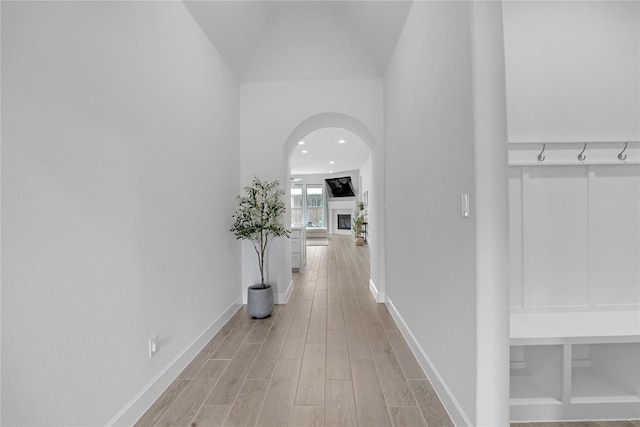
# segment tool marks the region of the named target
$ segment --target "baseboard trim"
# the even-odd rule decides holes
[[[383,295],[379,292],[372,279],[370,279],[369,282],[369,289],[373,296],[376,302],[381,303],[385,302],[384,301],[384,295]]]
[[[466,426],[470,427],[473,425],[461,406],[446,384],[420,344],[418,342],[408,326],[390,299],[386,298],[386,305],[404,337],[440,399],[453,422],[457,426]]]
[[[294,283],[292,279],[284,293],[277,293],[274,297],[274,303],[277,304],[286,304],[288,301],[291,295],[293,288]]]
[[[243,306],[237,302],[234,302],[213,322],[180,353],[157,375],[141,390],[105,425],[108,427],[126,425],[134,425],[184,369],[236,312]]]

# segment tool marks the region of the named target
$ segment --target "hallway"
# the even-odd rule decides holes
[[[294,289],[287,305],[277,305],[272,316],[263,320],[250,319],[243,308],[237,312],[136,424],[136,426],[369,426],[452,426],[451,422],[385,306],[375,302],[368,288],[369,272],[369,247],[355,247],[352,237],[333,235],[328,246],[309,246],[307,266],[300,274],[294,274]]]

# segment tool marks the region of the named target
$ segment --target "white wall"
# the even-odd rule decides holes
[[[336,13],[335,5],[327,2],[308,2],[295,1],[286,3],[286,7],[273,7],[272,25],[266,26],[258,41],[252,57],[242,78],[243,81],[279,81],[333,79],[379,78],[380,74],[362,42],[358,38],[353,25],[346,14]]]
[[[229,231],[239,180],[238,84],[180,2],[2,2],[2,425],[104,425],[127,409],[133,398],[166,370],[181,354],[194,355],[191,345],[239,301],[239,245]],[[159,333],[162,349],[152,360],[147,357],[147,340]],[[125,417],[121,424],[133,423]]]
[[[504,58],[503,14],[501,2],[485,2],[471,2],[472,33],[475,174],[475,197],[474,208],[470,213],[476,228],[476,367],[476,401],[475,426],[507,426],[510,421],[510,377],[506,367],[509,363],[510,325],[508,267],[509,246],[507,119],[506,92]]]
[[[640,78],[640,24],[640,3],[636,1],[508,1],[504,3],[505,49],[507,73],[509,137],[512,142],[585,141],[606,141],[627,140],[638,141],[640,137]]]
[[[462,218],[460,212],[460,194],[469,193],[474,201],[474,137],[469,2],[414,2],[385,78],[386,234],[387,272],[386,287],[387,297],[411,334],[420,358],[429,365],[427,372],[457,425],[473,424],[475,413],[476,352],[475,221]]]
[[[242,159],[241,176],[242,185],[246,185],[254,174],[263,179],[289,181],[287,160],[289,153],[285,151],[285,145],[292,134],[302,123],[313,117],[326,113],[335,113],[352,117],[362,123],[374,138],[378,148],[381,152],[383,120],[382,105],[382,81],[378,79],[358,79],[352,80],[302,81],[250,83],[241,84],[240,92],[241,154]],[[276,299],[284,295],[291,281],[291,262],[285,249],[289,242],[283,238],[274,241],[269,254],[268,281],[275,285]],[[243,269],[242,290],[252,284],[259,275],[255,254],[246,244],[243,248]],[[377,277],[378,267],[374,264],[371,275]],[[300,138],[316,129],[310,129],[305,133],[296,137]],[[286,215],[284,220],[287,224],[291,216]],[[321,127],[332,126],[328,123]],[[288,183],[282,187],[288,189]],[[353,129],[347,129],[355,133]]]
[[[375,206],[377,194],[374,190],[374,180],[372,166],[372,157],[369,158],[361,167],[359,171],[359,176],[362,183],[359,193],[364,202],[364,192],[368,193],[367,200],[368,204],[365,208],[367,212],[367,222],[372,225],[377,222],[377,219],[375,209],[370,209],[369,206]],[[367,241],[368,245],[375,244],[375,233],[372,233],[373,229],[368,227],[367,230]]]

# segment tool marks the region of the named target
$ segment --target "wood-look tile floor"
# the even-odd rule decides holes
[[[294,274],[294,289],[287,305],[277,305],[271,317],[260,320],[252,319],[242,307],[139,420],[135,426],[205,427],[210,426],[305,427],[309,426],[412,427],[416,426],[449,427],[453,424],[384,305],[375,302],[369,291],[369,252],[367,246],[356,247],[351,236],[331,236],[329,246],[307,246],[307,267],[299,274]],[[512,424],[516,427],[640,427],[638,421],[618,422],[558,423],[532,423]]]
[[[397,426],[454,426],[385,306],[375,302],[369,290],[369,250],[367,246],[356,247],[352,236],[331,236],[329,246],[307,246],[307,267],[300,273],[294,274],[294,288],[288,304],[276,306],[273,315],[266,319],[256,320],[247,315],[244,307],[240,309],[140,419],[135,426],[256,426],[260,427],[351,426],[370,427]]]

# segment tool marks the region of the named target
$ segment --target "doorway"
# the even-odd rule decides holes
[[[306,227],[310,217],[300,213],[304,211],[306,201],[303,196],[306,187],[315,185],[321,187],[324,191],[322,226],[328,234],[351,234],[351,230],[345,230],[343,219],[342,227],[338,228],[338,215],[352,215],[356,209],[356,202],[365,202],[367,212],[370,259],[370,272],[369,287],[377,302],[384,302],[384,213],[381,208],[384,204],[384,193],[383,160],[380,146],[376,142],[367,128],[358,120],[350,116],[337,113],[324,113],[306,119],[295,128],[287,140],[283,149],[285,171],[283,182],[288,182],[287,212],[284,223],[291,224],[293,219]],[[354,193],[344,197],[336,197],[326,183],[326,179],[348,177]],[[286,256],[291,256],[290,248],[285,248]],[[312,227],[317,225],[312,218]]]

